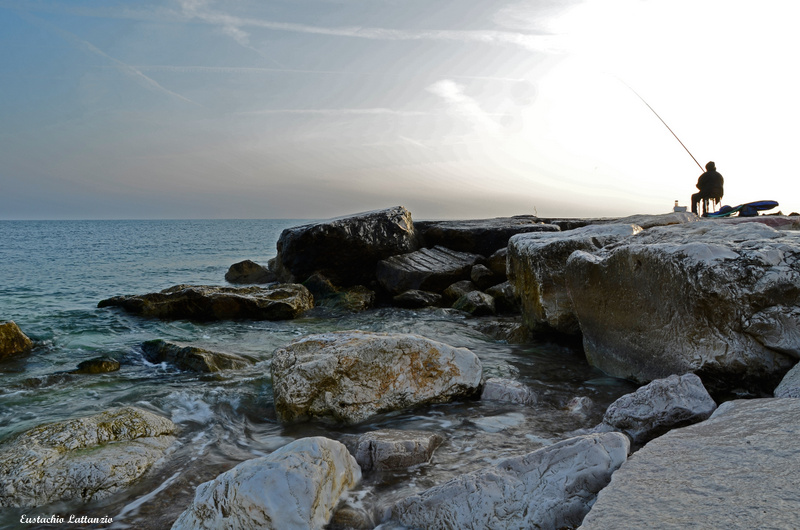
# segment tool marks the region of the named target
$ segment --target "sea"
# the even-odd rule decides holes
[[[635,389],[631,383],[606,376],[587,364],[579,342],[538,337],[525,344],[510,344],[488,332],[496,317],[472,317],[456,310],[439,308],[419,310],[380,307],[357,313],[319,307],[294,320],[212,322],[164,321],[130,315],[117,308],[97,308],[98,301],[114,296],[154,292],[179,284],[227,285],[224,276],[231,264],[247,259],[263,264],[276,255],[276,242],[283,229],[309,222],[305,220],[267,219],[263,220],[150,220],[0,221],[0,321],[13,320],[36,344],[30,355],[0,362],[0,445],[14,435],[38,425],[85,416],[121,406],[138,406],[169,418],[177,425],[177,441],[163,459],[128,489],[91,503],[61,502],[37,508],[0,509],[0,528],[56,528],[60,525],[20,524],[21,517],[89,516],[112,522],[69,525],[73,528],[167,529],[192,500],[196,487],[245,460],[264,456],[293,440],[308,436],[324,436],[343,441],[375,429],[428,430],[446,437],[429,463],[394,472],[365,472],[361,484],[342,501],[376,524],[387,518],[395,501],[466,473],[536,450],[599,424],[606,407],[618,397]],[[290,425],[279,424],[273,407],[270,364],[274,350],[308,334],[351,329],[397,333],[414,333],[474,351],[483,364],[484,376],[513,379],[529,386],[539,396],[535,405],[473,400],[436,405],[382,415],[364,424],[350,427],[313,422]],[[209,374],[187,372],[145,360],[139,345],[150,339],[161,339],[255,357],[259,362],[250,368]],[[122,364],[119,371],[93,375],[70,374],[81,361],[110,355]]]

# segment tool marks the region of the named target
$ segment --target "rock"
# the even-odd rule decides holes
[[[499,279],[489,268],[481,264],[475,264],[470,271],[470,278],[475,285],[481,290],[485,290],[487,288],[497,284]]]
[[[484,291],[494,298],[496,308],[498,312],[513,313],[519,313],[521,305],[520,297],[514,285],[511,282],[507,281],[489,288]]]
[[[32,342],[19,328],[14,321],[0,322],[0,360],[5,358],[29,353],[33,346]]]
[[[508,248],[506,247],[500,249],[490,256],[487,261],[487,266],[497,277],[502,278],[501,282],[507,279],[507,260]]]
[[[425,247],[441,246],[458,251],[489,256],[498,250],[507,246],[509,238],[515,234],[533,232],[546,232],[559,231],[558,227],[542,223],[540,219],[532,216],[515,216],[517,217],[471,220],[431,221],[417,221],[415,226]]]
[[[415,290],[411,289],[393,297],[393,303],[397,306],[407,308],[420,308],[441,305],[442,299],[442,295],[427,291]]]
[[[88,360],[79,363],[77,369],[72,372],[78,374],[95,374],[112,372],[120,370],[120,362],[115,359],[108,357],[100,357]]]
[[[362,471],[375,470],[381,471],[403,469],[416,465],[429,462],[435,449],[444,441],[443,437],[436,433],[421,431],[407,431],[392,429],[383,429],[366,433],[360,436],[356,444],[354,455]]]
[[[282,232],[277,243],[276,271],[280,279],[285,282],[302,281],[316,272],[322,273],[336,285],[343,287],[354,285],[368,285],[375,280],[375,267],[378,262],[391,256],[411,252],[418,248],[418,241],[410,213],[400,205],[386,210],[374,211],[286,229]]]
[[[359,285],[345,288],[339,288],[334,286],[332,282],[320,273],[314,273],[302,284],[312,293],[316,305],[322,306],[334,309],[339,309],[354,312],[362,311],[370,308],[374,306],[376,298],[376,293],[364,286]]]
[[[341,505],[334,513],[330,523],[324,528],[327,530],[372,530],[376,528],[375,518],[362,506]]]
[[[436,247],[432,249],[425,248],[418,251],[401,255],[393,256],[378,263],[376,272],[378,281],[389,293],[398,294],[412,289],[436,292],[441,292],[452,283],[462,280],[469,279],[471,269],[481,257],[477,255],[454,251],[443,247]]]
[[[623,240],[641,231],[637,225],[592,225],[561,233],[524,234],[512,237],[508,247],[508,260],[509,280],[515,287],[520,297],[524,324],[534,331],[556,331],[567,334],[578,334],[580,330],[566,286],[565,273],[567,260],[571,254],[577,250],[592,252],[606,245]]]
[[[225,280],[230,283],[239,284],[265,284],[277,282],[277,277],[271,270],[250,260],[245,260],[231,265],[225,276]]]
[[[457,477],[450,481],[398,502],[393,509],[393,517],[407,527],[433,529],[457,528],[464,529],[507,528],[565,528],[577,526],[588,512],[598,493],[611,479],[611,474],[627,459],[629,439],[620,433],[605,433],[576,437],[554,444],[520,457],[509,458],[493,466]]]
[[[510,344],[522,344],[528,342],[531,338],[531,334],[527,327],[516,321],[510,321],[506,319],[501,320],[479,321],[475,327],[480,332],[496,340]]]
[[[21,433],[0,445],[0,507],[29,507],[40,506],[60,500],[80,500],[85,502],[106,497],[130,485],[149,469],[175,440],[172,434],[176,427],[170,420],[135,407],[126,407],[101,413],[93,416],[43,425]]]
[[[485,381],[481,396],[481,400],[489,400],[500,401],[525,405],[533,405],[537,403],[537,396],[532,390],[521,382],[502,378],[490,378]]]
[[[466,348],[457,348],[416,335],[370,333],[358,331],[347,331],[306,336],[275,352],[271,365],[275,406],[279,419],[284,422],[301,421],[312,418],[354,425],[381,413],[432,403],[440,403],[471,396],[478,391],[483,370],[477,356]]]
[[[702,219],[696,215],[690,212],[672,212],[665,214],[654,215],[644,214],[638,214],[622,218],[594,220],[593,224],[620,224],[640,226],[644,230],[659,226],[664,226],[677,225],[696,222]]]
[[[800,504],[800,491],[797,487],[800,463],[796,456],[800,450],[800,399],[754,399],[726,402],[706,421],[670,432],[649,442],[615,473],[610,485],[602,491],[580,528],[584,530],[603,530],[611,528],[697,528],[727,530],[733,528],[800,528],[800,511],[789,508]]]
[[[476,316],[494,315],[496,312],[494,298],[487,294],[479,291],[473,291],[464,295],[455,302],[452,307],[459,310],[464,311]]]
[[[164,362],[172,365],[179,369],[195,372],[208,373],[217,372],[223,370],[233,370],[242,369],[254,364],[253,360],[235,354],[213,351],[193,346],[181,345],[157,339],[142,343],[141,348],[143,355],[149,362],[158,364]]]
[[[322,437],[312,437],[296,440],[266,456],[245,461],[214,479],[198,486],[191,506],[183,512],[172,526],[173,530],[192,530],[225,528],[294,529],[321,529],[328,523],[341,496],[356,485],[361,479],[360,468],[342,443]]]
[[[779,398],[800,398],[800,364],[797,364],[786,374],[780,383],[776,388],[774,392],[774,397]]]
[[[473,291],[479,290],[477,286],[470,280],[462,280],[449,285],[442,294],[444,303],[450,306],[463,295]]]
[[[143,316],[164,319],[185,319],[201,321],[240,319],[261,320],[282,320],[295,318],[314,306],[313,297],[304,286],[296,284],[281,284],[269,288],[255,287],[243,287],[237,288],[205,286],[178,285],[159,292],[142,295],[120,296],[100,301],[98,307],[119,307],[131,313]]]
[[[579,397],[574,397],[567,403],[565,408],[569,413],[580,417],[587,418],[591,415],[594,405],[593,401],[589,397],[581,396]]]
[[[711,392],[724,391],[739,386],[757,392],[765,386],[771,390],[800,355],[800,232],[779,232],[760,223],[727,224],[706,221],[682,225],[653,228],[594,254],[575,252],[567,261],[566,284],[583,336],[584,349],[590,363],[608,374],[641,382],[689,372],[697,373]]]
[[[609,406],[603,418],[603,424],[630,436],[635,444],[643,444],[673,429],[702,421],[708,418],[716,408],[716,404],[706,390],[699,377],[692,373],[681,376],[673,375],[664,379],[655,380],[632,393],[622,396]]]

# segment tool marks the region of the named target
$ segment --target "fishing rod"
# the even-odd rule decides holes
[[[620,80],[626,86],[653,112],[686,151],[692,158],[701,170],[706,171],[703,167],[697,160],[683,143],[674,132],[668,125],[653,108],[642,96],[626,83],[624,81]]]

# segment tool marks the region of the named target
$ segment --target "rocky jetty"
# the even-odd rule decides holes
[[[264,457],[248,460],[210,481],[198,486],[191,506],[184,511],[172,526],[173,530],[191,530],[229,528],[252,528],[280,530],[322,528],[329,522],[340,497],[360,481],[361,473],[359,466],[342,443],[322,437],[310,437],[294,441]]]
[[[546,224],[539,218],[532,216],[516,216],[504,218],[444,221],[416,221],[414,225],[419,235],[421,242],[424,247],[442,246],[453,250],[481,255],[487,257],[507,246],[510,237],[516,234],[534,232],[553,232],[561,230],[558,226]]]
[[[470,529],[501,528],[565,528],[578,526],[592,505],[598,492],[608,484],[614,472],[626,461],[629,445],[627,437],[619,433],[604,433],[571,438],[520,457],[510,458],[488,468],[460,476],[448,482],[402,500],[393,507],[392,517],[408,527],[435,529],[457,528]]]
[[[442,436],[436,433],[424,431],[410,431],[394,429],[382,429],[363,434],[356,439],[351,450],[362,471],[383,471],[403,469],[424,463],[429,462],[435,450],[445,440]]]
[[[9,357],[26,354],[30,352],[33,346],[32,342],[20,329],[15,322],[10,321],[0,323],[0,360]]]
[[[584,530],[605,530],[611,528],[648,528],[671,529],[703,527],[709,529],[727,530],[733,528],[800,528],[800,512],[793,508],[800,503],[800,492],[796,486],[800,465],[797,455],[800,450],[800,399],[756,399],[726,402],[706,421],[670,432],[648,443],[615,472],[609,486],[603,490],[580,528]]]
[[[306,288],[298,284],[282,284],[265,288],[255,286],[235,288],[227,287],[179,285],[158,292],[141,295],[119,296],[100,301],[98,307],[119,307],[131,313],[146,317],[152,317],[169,320],[181,319],[204,321],[244,319],[255,320],[283,320],[295,318],[314,306],[313,296]]]
[[[482,366],[476,355],[465,348],[457,348],[416,335],[372,333],[357,331],[348,331],[305,336],[274,352],[271,366],[275,407],[280,421],[293,422],[314,419],[354,425],[380,413],[401,410],[425,404],[445,402],[474,395],[478,391],[482,375]]]
[[[378,262],[376,272],[377,278],[381,285],[390,293],[399,294],[411,289],[426,291],[441,292],[453,283],[469,279],[471,270],[481,257],[477,255],[468,253],[455,251],[442,247],[436,247],[431,249],[426,248],[410,253],[394,256]]]
[[[269,268],[249,260],[245,260],[231,265],[225,276],[225,280],[234,284],[266,284],[276,282],[277,278],[275,274]]]
[[[157,339],[142,343],[141,349],[144,356],[150,363],[168,363],[182,370],[207,373],[216,372],[223,370],[233,370],[245,368],[254,364],[253,360],[242,356],[230,353],[213,351],[190,345],[182,345]]]
[[[61,500],[79,499],[85,502],[106,497],[130,485],[149,469],[175,440],[172,435],[176,427],[170,420],[135,407],[126,407],[91,416],[39,426],[21,433],[0,445],[0,507],[35,507]]]

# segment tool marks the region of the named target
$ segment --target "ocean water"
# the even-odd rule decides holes
[[[153,292],[178,284],[225,285],[224,275],[230,265],[246,258],[264,264],[276,254],[276,242],[282,229],[303,223],[297,220],[172,220],[168,221],[0,221],[0,320],[14,320],[37,345],[29,356],[0,362],[0,443],[16,433],[41,424],[93,414],[116,406],[135,405],[171,418],[178,425],[178,441],[163,460],[129,489],[87,505],[66,502],[35,509],[4,509],[0,515],[0,528],[18,528],[20,516],[71,514],[113,518],[114,524],[102,527],[159,529],[168,527],[191,501],[197,485],[249,458],[266,455],[297,437],[321,435],[339,439],[379,428],[436,430],[447,438],[430,463],[397,473],[365,473],[363,483],[347,500],[380,521],[397,499],[509,456],[524,454],[598,423],[608,403],[634,388],[629,383],[604,376],[587,365],[579,346],[539,340],[523,345],[509,345],[483,333],[481,325],[491,321],[446,309],[410,310],[382,307],[356,314],[317,308],[294,321],[202,323],[148,319],[129,315],[116,308],[96,308],[99,301],[110,296]],[[540,397],[535,407],[480,401],[453,403],[388,414],[361,426],[345,427],[313,423],[285,426],[275,421],[269,365],[273,351],[306,334],[348,329],[416,333],[476,352],[487,376],[509,377],[527,383]],[[260,361],[251,368],[211,375],[182,372],[169,366],[147,363],[139,348],[141,342],[158,338],[252,356]],[[69,374],[81,361],[111,355],[123,364],[118,372],[95,375]],[[569,409],[573,398],[589,398],[591,405],[582,413]]]

